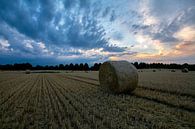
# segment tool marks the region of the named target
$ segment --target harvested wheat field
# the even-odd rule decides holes
[[[143,70],[143,72],[139,72],[139,81],[138,86],[134,92],[130,94],[119,94],[109,93],[103,90],[99,85],[98,72],[66,72],[62,71],[59,73],[37,73],[25,74],[25,71],[21,72],[0,72],[0,128],[3,129],[60,129],[130,129],[134,128],[139,129],[183,129],[195,128],[195,72],[183,73],[180,71],[173,72],[166,70],[164,70],[153,72],[153,70]]]

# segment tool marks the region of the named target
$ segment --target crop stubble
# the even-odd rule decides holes
[[[1,93],[0,104],[0,124],[1,128],[31,128],[35,129],[44,128],[78,129],[105,128],[148,128],[193,128],[195,121],[194,96],[187,93],[184,94],[163,89],[144,86],[143,85],[138,87],[133,94],[119,94],[121,95],[107,93],[100,88],[99,85],[98,79],[79,75],[80,76],[74,75],[42,73],[40,74],[18,75],[15,79],[13,78],[12,83],[5,81],[0,82],[0,89]]]

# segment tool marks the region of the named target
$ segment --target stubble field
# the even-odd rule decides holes
[[[99,86],[98,76],[98,72],[66,72],[62,71],[59,73],[37,73],[26,74],[23,72],[0,72],[0,128],[5,129],[62,129],[130,129],[134,128],[139,129],[145,128],[152,129],[152,128],[165,129],[195,128],[195,72],[183,73],[179,71],[173,72],[166,70],[152,72],[152,70],[140,70],[139,75],[139,86],[132,94],[116,94],[108,93]]]

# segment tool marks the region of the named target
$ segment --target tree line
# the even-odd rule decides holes
[[[0,70],[27,70],[25,69],[34,70],[73,70],[86,71],[90,70],[94,71],[98,71],[101,65],[101,63],[94,63],[90,68],[88,64],[89,63],[72,64],[74,63],[66,64],[61,64],[53,66],[51,64],[50,66],[48,65],[43,66],[39,65],[34,66],[29,63],[14,63],[16,64],[12,64],[0,65]],[[172,63],[172,64],[154,63],[146,63],[142,62],[138,63],[139,62],[135,62],[133,63],[132,63],[136,68],[141,69],[147,69],[151,68],[160,69],[180,69],[187,68],[191,71],[195,71],[195,64],[186,64],[188,63],[182,64],[178,64]]]
[[[33,70],[68,70],[83,71],[87,71],[91,70],[94,71],[98,71],[101,64],[102,63],[95,63],[93,66],[89,67],[88,63],[72,64],[74,63],[66,64],[61,64],[53,66],[51,64],[50,66],[48,65],[43,66],[39,65],[34,66],[29,63],[19,63],[21,64],[16,63],[14,64],[12,64],[0,65],[0,70],[28,70],[26,69]]]
[[[189,63],[179,64],[173,63],[169,64],[157,63],[146,63],[142,62],[138,63],[139,62],[134,62],[133,64],[136,68],[141,69],[148,69],[152,68],[157,69],[182,69],[186,68],[191,71],[195,71],[195,64],[187,64]]]

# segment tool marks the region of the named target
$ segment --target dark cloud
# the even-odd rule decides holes
[[[75,5],[76,0],[66,0],[62,3],[64,3],[64,7],[68,9]]]
[[[6,54],[8,54],[15,55],[22,57],[26,57],[30,58],[40,56],[38,57],[44,56],[48,54],[49,50],[47,50],[47,44],[42,43],[37,41],[35,41],[29,38],[24,35],[21,34],[16,30],[10,27],[6,23],[0,22],[0,37],[4,37],[8,42],[10,44],[9,49],[12,50],[10,54],[10,52]],[[7,53],[3,53],[5,54]]]
[[[124,52],[126,48],[124,47],[111,46],[105,45],[104,47],[104,51],[113,52]]]
[[[102,14],[103,17],[105,17],[109,14],[110,10],[110,7],[106,7]]]
[[[6,22],[10,26],[17,29],[21,33],[33,39],[38,41],[42,41],[49,44],[54,44],[63,46],[67,45],[75,47],[88,48],[101,47],[102,45],[107,43],[104,37],[105,33],[103,27],[98,24],[97,19],[93,16],[97,16],[100,9],[98,6],[93,9],[91,13],[86,11],[90,11],[90,2],[87,0],[65,0],[64,5],[65,9],[64,12],[56,12],[57,8],[53,0],[30,2],[24,1],[16,1],[14,2],[2,0],[0,3],[1,7],[0,11],[1,17],[0,15],[0,20]],[[75,7],[73,13],[69,8],[73,7],[77,4],[80,8]],[[59,25],[60,20],[64,20],[64,25]],[[80,9],[84,10],[84,13],[80,12]],[[60,29],[56,29],[56,27],[59,28]]]
[[[137,54],[137,52],[122,52],[120,53],[108,55],[111,56],[109,57],[114,56],[118,57],[125,56],[123,55],[129,56]]]
[[[151,26],[147,25],[144,25],[134,24],[130,27],[134,30],[144,30],[149,28]]]
[[[72,46],[77,47],[92,48],[96,47],[100,47],[107,43],[107,42],[104,38],[105,33],[103,28],[98,26],[97,21],[95,20],[91,20],[89,16],[86,16],[82,18],[83,22],[82,24],[77,21],[73,21],[71,18],[69,22],[70,22],[67,35],[67,42]]]
[[[167,44],[167,42],[171,43],[171,42],[173,43],[178,41],[180,40],[175,37],[174,38],[174,34],[184,27],[187,26],[194,26],[195,24],[194,22],[195,18],[195,7],[189,7],[188,9],[181,11],[183,12],[178,13],[176,17],[174,18],[173,19],[170,23],[163,26],[164,25],[160,26],[163,27],[160,29],[162,30],[157,33],[150,34],[154,37],[152,38],[160,40],[163,42],[166,42]]]
[[[115,10],[112,10],[110,18],[111,23],[112,22],[116,19],[116,15]]]
[[[88,0],[64,0],[63,3],[65,8],[68,9],[69,9],[76,6],[77,5],[79,5],[80,8],[85,8],[90,6],[90,1]]]
[[[152,0],[150,1],[151,13],[153,14],[157,17],[162,18],[166,18],[163,20],[167,20],[165,19],[171,16],[174,16],[174,14],[183,10],[185,10],[191,6],[195,6],[195,1],[193,0]]]
[[[1,59],[4,60],[7,55],[11,59],[6,62],[16,61],[16,60],[20,61],[27,60],[36,63],[36,57],[39,57],[37,62],[42,58],[46,58],[46,63],[51,63],[47,60],[55,58],[56,57],[49,53],[53,52],[55,56],[56,55],[62,56],[81,55],[82,53],[75,51],[66,51],[68,47],[76,48],[87,50],[94,48],[102,48],[106,51],[113,52],[121,52],[125,49],[115,46],[111,46],[107,45],[108,41],[105,37],[106,33],[103,27],[99,24],[98,17],[103,17],[98,14],[104,13],[100,10],[102,9],[100,2],[91,3],[90,1],[86,0],[66,0],[59,6],[63,6],[60,11],[58,6],[56,6],[58,1],[53,2],[52,0],[44,1],[34,0],[36,1],[20,1],[2,0],[0,3],[0,35],[9,41],[10,47],[14,50],[10,53],[4,53],[4,57],[1,52]],[[103,15],[108,15],[110,9],[107,8]],[[115,18],[115,14],[112,10],[112,20],[116,19]],[[122,36],[118,36],[118,38],[122,38]],[[43,46],[40,46],[40,42]]]
[[[148,6],[147,4],[140,8],[141,2],[136,0],[128,1],[114,1],[110,0],[106,1],[90,0],[14,0],[0,0],[0,38],[7,41],[10,45],[9,50],[8,54],[11,60],[15,55],[22,60],[32,59],[31,61],[37,57],[43,58],[47,56],[52,59],[58,56],[81,55],[84,53],[77,51],[68,51],[69,47],[78,50],[91,50],[89,49],[99,50],[116,53],[120,55],[128,55],[127,49],[114,45],[109,45],[111,44],[109,39],[111,39],[127,42],[137,42],[133,39],[136,34],[148,35],[151,38],[159,40],[168,43],[177,42],[179,39],[174,38],[174,34],[184,27],[187,26],[194,26],[195,13],[195,4],[193,0],[185,1],[186,0],[174,1],[150,1]],[[159,21],[153,25],[147,25],[143,22],[147,17],[150,18],[150,16],[158,19]],[[54,52],[54,56],[48,54]],[[4,52],[5,58],[7,53]],[[141,13],[140,9],[144,9]],[[121,41],[121,46],[123,45]],[[3,56],[1,51],[1,56]]]
[[[173,34],[172,33],[168,33],[164,32],[165,33],[161,32],[163,33],[157,33],[153,34],[153,39],[157,39],[165,43],[169,42],[168,43],[172,42],[176,42],[179,40],[177,38],[173,37]]]
[[[39,29],[38,23],[33,20],[32,16],[37,14],[36,12],[36,8],[32,8],[31,6],[27,5],[26,4],[31,4],[35,6],[39,5],[32,2],[32,3],[29,2],[25,4],[21,2],[19,1],[13,1],[15,2],[8,0],[8,1],[3,0],[1,1],[0,2],[0,20],[4,21],[12,27],[17,29],[18,31],[26,34],[32,37],[37,37],[38,33],[38,27]],[[46,14],[47,15],[43,17],[45,17],[48,15]]]

